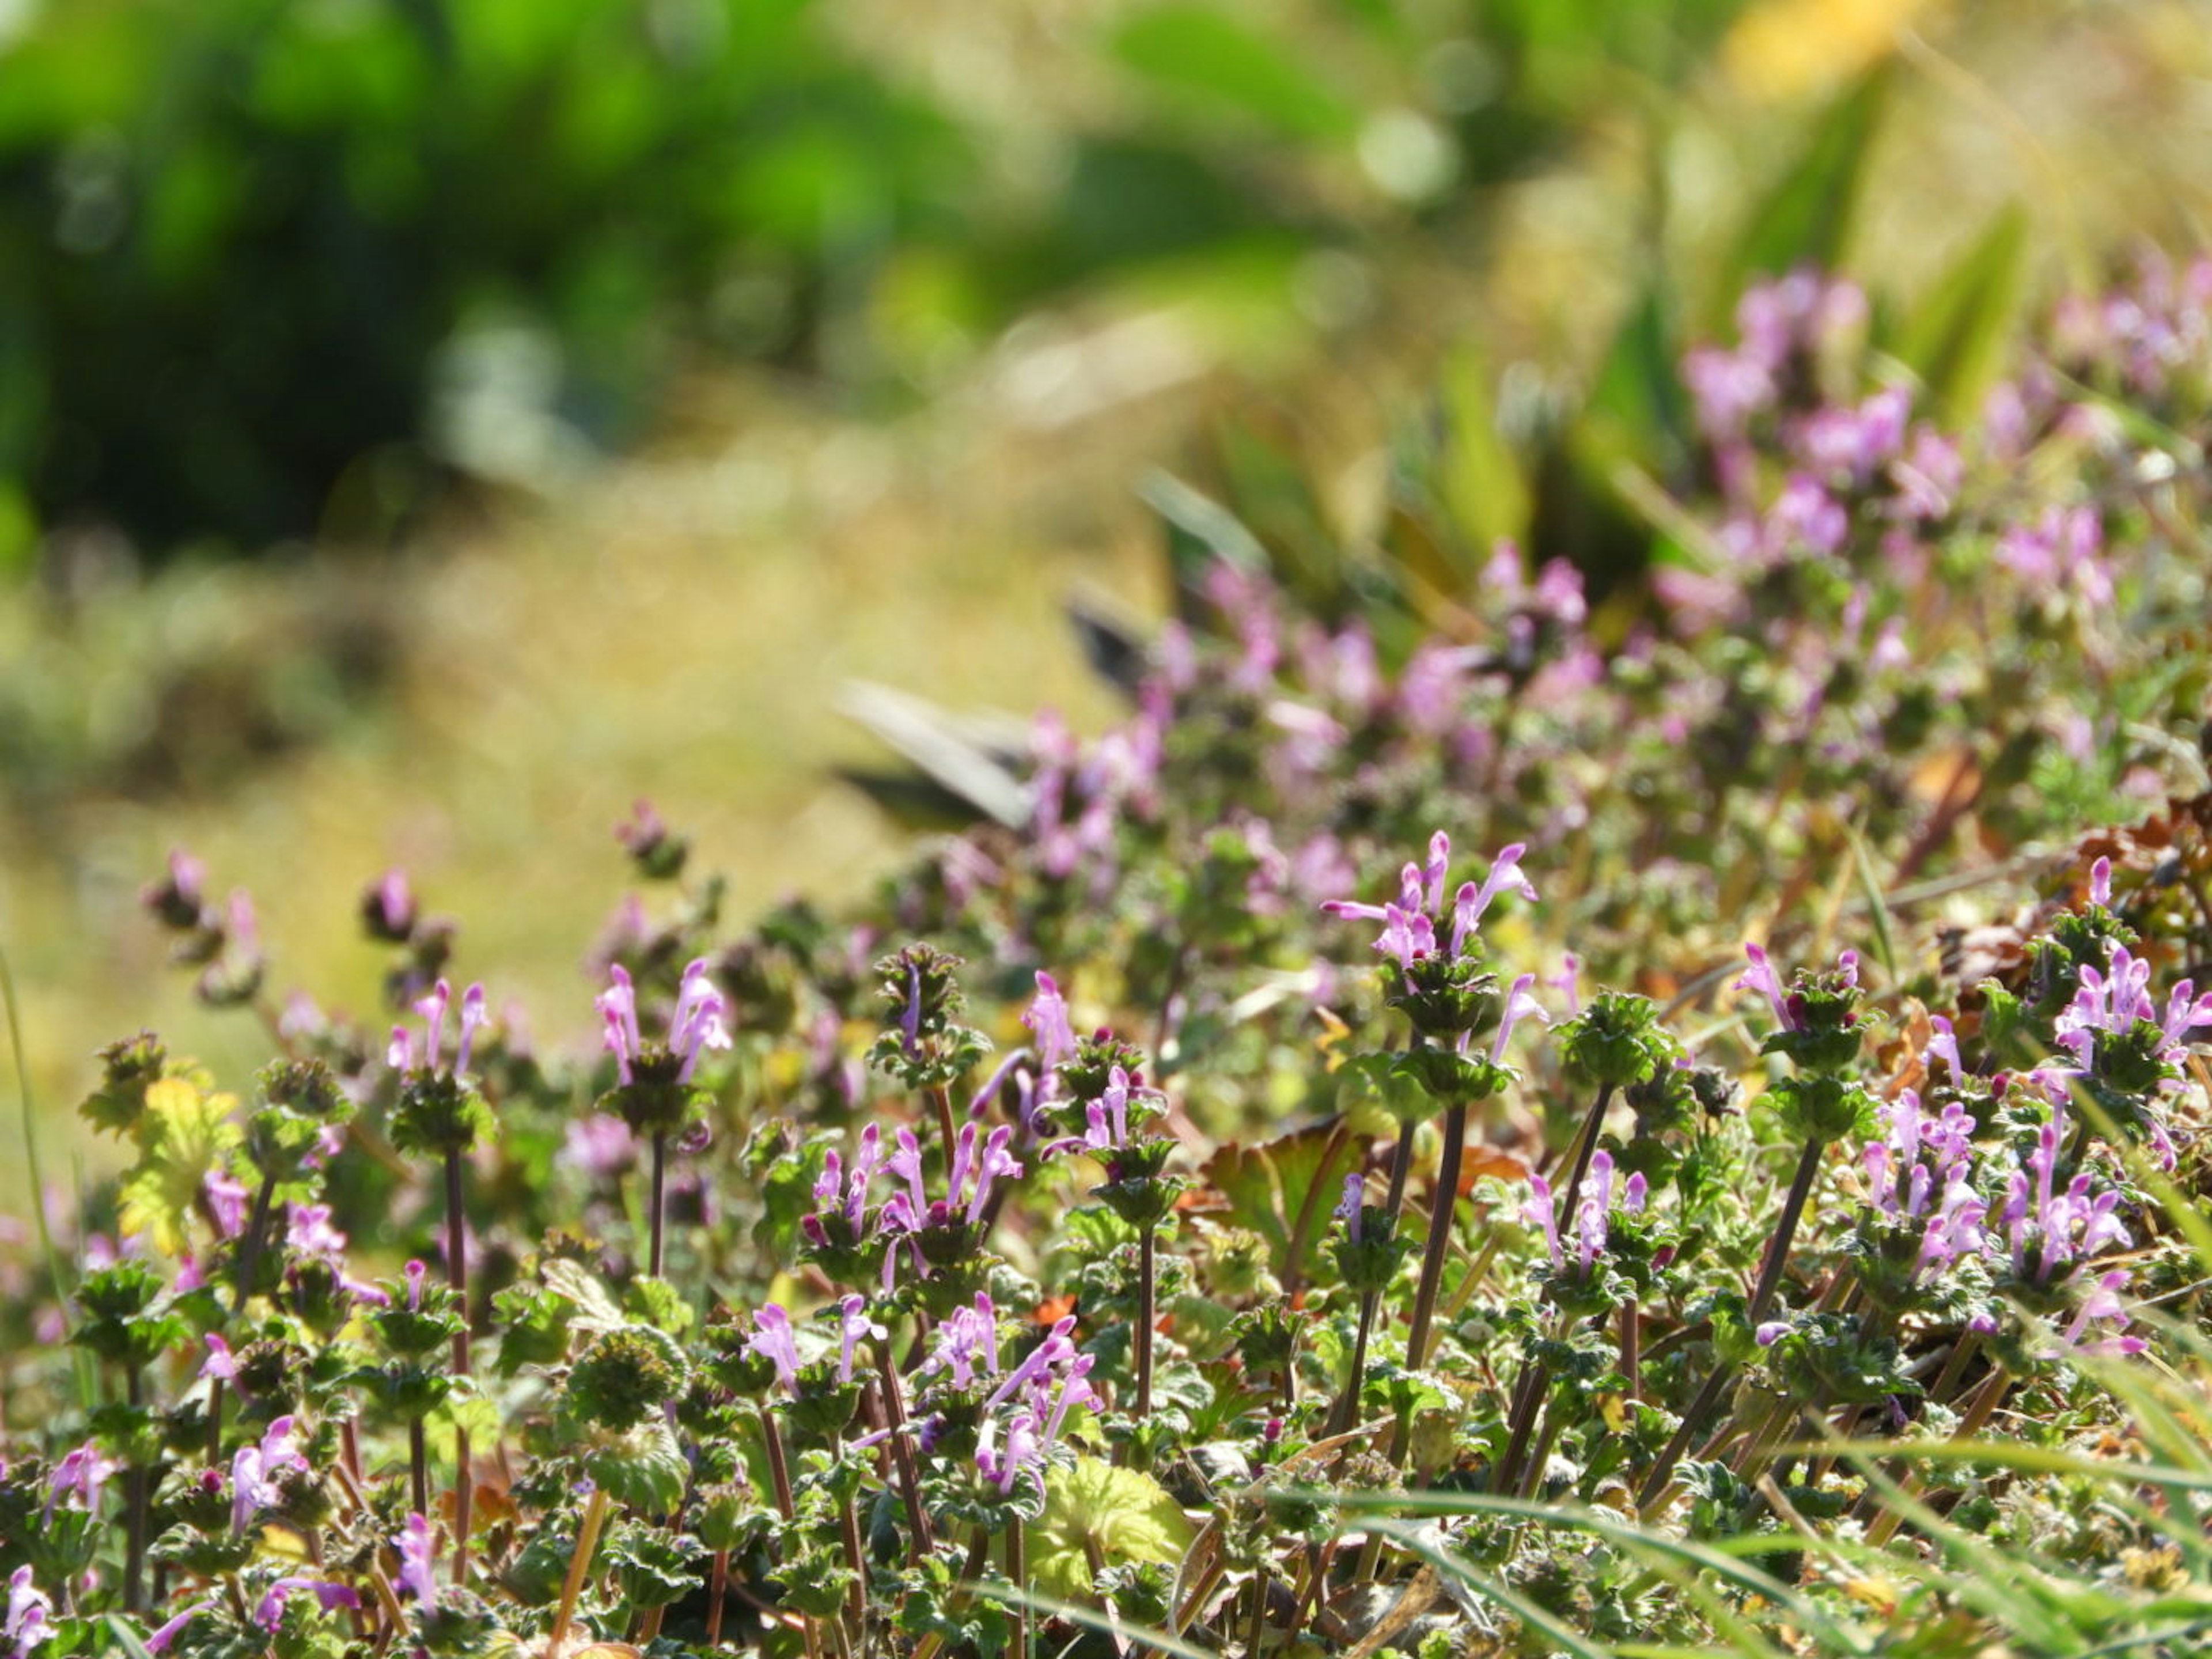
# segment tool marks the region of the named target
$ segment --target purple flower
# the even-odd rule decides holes
[[[338,1607],[358,1608],[361,1604],[357,1593],[345,1584],[301,1576],[290,1576],[276,1580],[259,1600],[255,1611],[255,1622],[266,1631],[276,1632],[290,1598],[301,1593],[312,1594],[324,1612]]]
[[[1482,884],[1463,884],[1456,891],[1448,919],[1443,907],[1450,847],[1447,833],[1439,830],[1432,836],[1425,864],[1406,864],[1401,872],[1398,902],[1375,905],[1351,900],[1328,900],[1319,907],[1324,913],[1341,919],[1376,921],[1384,925],[1374,948],[1405,966],[1437,953],[1437,927],[1449,919],[1451,927],[1449,957],[1455,961],[1465,954],[1467,941],[1498,893],[1510,890],[1534,902],[1536,890],[1518,867],[1526,847],[1517,842],[1500,850]]]
[[[852,1379],[857,1346],[863,1336],[879,1340],[890,1334],[886,1328],[872,1321],[867,1315],[866,1298],[856,1294],[848,1296],[841,1304],[841,1353],[838,1376],[841,1382],[849,1382]]]
[[[161,1653],[195,1620],[214,1608],[216,1603],[211,1600],[191,1604],[149,1635],[143,1644],[149,1652]]]
[[[56,1634],[52,1625],[52,1601],[34,1585],[32,1567],[27,1564],[17,1567],[10,1576],[6,1621],[0,1628],[0,1636],[15,1643],[12,1659],[22,1659]]]
[[[1000,1368],[997,1344],[997,1317],[994,1304],[987,1292],[978,1291],[972,1307],[957,1308],[934,1331],[931,1352],[916,1373],[922,1377],[949,1370],[953,1387],[965,1389],[981,1378],[998,1376]]]
[[[690,961],[684,971],[663,1055],[677,1063],[676,1084],[689,1085],[702,1049],[727,1049],[733,1042],[725,1023],[729,1012],[727,1001],[712,982],[706,958]],[[617,963],[608,968],[612,986],[594,1000],[604,1025],[604,1046],[616,1059],[619,1083],[626,1087],[636,1082],[639,1064],[653,1057],[641,1036],[634,984],[628,972]]]
[[[400,1566],[396,1577],[397,1588],[428,1609],[436,1607],[439,1595],[434,1573],[434,1546],[428,1522],[423,1514],[413,1513],[409,1516],[397,1548]]]
[[[233,1489],[232,1529],[234,1535],[242,1534],[252,1517],[280,1501],[283,1494],[276,1478],[287,1473],[308,1474],[310,1466],[294,1443],[295,1419],[288,1414],[274,1419],[258,1445],[240,1448],[234,1458],[231,1475]]]
[[[2093,864],[2090,873],[2089,898],[2093,905],[2109,909],[2112,902],[2112,863],[2109,857],[2100,856]]]
[[[1585,1280],[1607,1243],[1613,1213],[1633,1214],[1642,1212],[1648,1198],[1648,1183],[1641,1172],[1632,1174],[1622,1186],[1618,1204],[1614,1200],[1614,1164],[1610,1152],[1601,1149],[1592,1156],[1573,1217],[1568,1218],[1574,1236],[1576,1271]],[[1523,1213],[1543,1232],[1553,1272],[1566,1273],[1569,1264],[1553,1191],[1542,1176],[1531,1176],[1531,1194]]]
[[[397,1072],[438,1072],[443,1069],[447,1017],[453,995],[448,982],[441,978],[430,992],[413,1005],[415,1013],[423,1021],[424,1030],[420,1038],[404,1026],[394,1025],[387,1050],[387,1064]],[[471,985],[462,1000],[459,1040],[450,1074],[458,1078],[468,1073],[474,1041],[486,1020],[484,989],[480,983]]]
[[[1006,1423],[1004,1449],[999,1445],[1000,1422],[996,1417],[987,1418],[981,1428],[975,1457],[977,1469],[994,1484],[1001,1496],[1010,1493],[1018,1478],[1024,1472],[1040,1472],[1045,1461],[1045,1449],[1036,1413],[1025,1411],[1013,1414]]]
[[[567,1123],[559,1161],[593,1178],[605,1179],[622,1173],[635,1161],[635,1137],[626,1123],[618,1117],[595,1112]]]
[[[65,1496],[73,1496],[88,1513],[97,1515],[101,1489],[122,1465],[105,1455],[94,1442],[88,1441],[65,1454],[48,1476],[48,1498],[42,1513],[42,1522],[50,1522],[58,1503]]]
[[[1765,994],[1770,1002],[1778,1024],[1784,1029],[1794,1030],[1796,1025],[1778,974],[1766,952],[1759,945],[1746,943],[1745,952],[1752,965],[1745,974],[1732,984],[1731,989],[1757,991]]]
[[[1789,1333],[1793,1327],[1789,1320],[1773,1320],[1762,1322],[1754,1330],[1754,1340],[1760,1348],[1770,1348]]]
[[[212,1378],[225,1382],[234,1381],[236,1374],[235,1360],[227,1341],[220,1334],[210,1332],[203,1338],[210,1355],[197,1375],[200,1378]]]
[[[1341,1198],[1334,1212],[1334,1218],[1345,1223],[1350,1241],[1355,1244],[1362,1243],[1364,1174],[1355,1170],[1346,1174],[1343,1181]]]
[[[2086,1340],[2090,1326],[2099,1323],[2124,1327],[2130,1317],[2119,1296],[2129,1282],[2126,1271],[2115,1269],[2094,1279],[2072,1318],[2053,1347],[2046,1351],[2043,1358],[2082,1355],[2116,1358],[2142,1352],[2147,1346],[2142,1338],[2117,1334]]]
[[[419,912],[416,900],[404,872],[394,867],[369,887],[362,901],[363,913],[372,933],[378,938],[395,942],[405,942],[413,933]]]
[[[203,1180],[203,1188],[216,1231],[222,1239],[235,1238],[244,1228],[252,1193],[246,1184],[223,1169],[211,1170]]]
[[[1523,1018],[1532,1018],[1547,1025],[1550,1024],[1550,1018],[1528,989],[1534,978],[1534,974],[1522,974],[1512,982],[1505,1000],[1491,1057],[1492,1064],[1502,1064],[1508,1042],[1515,1027]]]
[[[1070,1022],[1067,1006],[1052,975],[1039,970],[1036,975],[1036,994],[1020,1022],[1030,1030],[1036,1042],[1037,1066],[1047,1073],[1076,1053],[1077,1040]]]
[[[1564,955],[1561,968],[1558,974],[1542,981],[1548,988],[1557,989],[1560,994],[1565,1012],[1570,1018],[1580,1016],[1581,1003],[1578,993],[1578,977],[1581,963],[1576,953],[1569,952]]]
[[[783,1386],[795,1395],[799,1360],[789,1315],[780,1304],[771,1302],[763,1304],[754,1317],[754,1334],[744,1344],[747,1351],[770,1360]]]

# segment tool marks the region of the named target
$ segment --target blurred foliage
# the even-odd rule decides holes
[[[1675,81],[1704,59],[1738,0],[1629,7],[1534,0],[1480,6],[1312,0],[1288,9],[1180,0],[1081,13],[1076,65],[1103,77],[1103,100],[1035,98],[1028,117],[1048,123],[1042,188],[995,155],[1006,136],[840,32],[836,8],[800,0],[77,0],[34,8],[0,49],[0,557],[26,556],[44,530],[112,525],[154,553],[202,538],[250,547],[313,532],[371,538],[400,529],[443,469],[527,470],[566,444],[633,440],[678,367],[738,356],[880,386],[994,328],[1041,297],[1152,262],[1214,258],[1237,280],[1279,280],[1285,256],[1403,222],[1543,160],[1638,80]]]

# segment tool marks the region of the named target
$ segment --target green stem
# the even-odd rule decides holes
[[[146,1469],[134,1459],[126,1476],[126,1559],[124,1587],[125,1612],[136,1613],[142,1609],[148,1509]],[[126,1371],[126,1399],[134,1412],[143,1405],[143,1384],[141,1370],[134,1365]]]
[[[444,1158],[447,1282],[454,1295],[460,1325],[453,1340],[452,1366],[456,1378],[466,1378],[471,1373],[469,1290],[465,1249],[465,1217],[462,1158],[459,1151],[448,1149]],[[452,1583],[463,1586],[468,1582],[470,1540],[472,1522],[473,1492],[471,1448],[466,1429],[457,1425],[455,1432],[454,1543]]]
[[[1139,1319],[1136,1333],[1136,1392],[1135,1413],[1139,1419],[1150,1419],[1153,1389],[1156,1280],[1156,1224],[1148,1224],[1142,1231],[1139,1248]]]
[[[28,1201],[46,1262],[55,1304],[65,1334],[74,1327],[67,1279],[46,1212],[45,1183],[35,1127],[36,1109],[23,1042],[16,990],[7,954],[0,948],[0,1005],[3,1003],[19,1097],[27,1168],[32,1188]],[[88,1413],[98,1401],[98,1380],[92,1355],[79,1348],[74,1355],[80,1402]]]

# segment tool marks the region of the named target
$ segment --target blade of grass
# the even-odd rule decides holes
[[[1700,1542],[1646,1530],[1635,1522],[1607,1511],[1487,1494],[1426,1492],[1389,1495],[1370,1500],[1375,1506],[1422,1509],[1431,1513],[1492,1514],[1589,1534],[1638,1555],[1708,1573],[1781,1607],[1816,1636],[1825,1614],[1808,1599],[1759,1569],[1735,1559],[1737,1554],[1771,1554],[1777,1549],[1774,1539],[1762,1538]],[[1870,1644],[1840,1635],[1824,1644],[1854,1656],[1871,1651]],[[1361,1508],[1361,1494],[1346,1493],[1335,1497],[1348,1512]]]
[[[1403,1548],[1431,1564],[1441,1574],[1452,1575],[1516,1615],[1529,1631],[1535,1632],[1578,1659],[1615,1659],[1612,1650],[1588,1640],[1504,1581],[1441,1545],[1418,1527],[1387,1516],[1365,1523],[1367,1529],[1395,1540]]]
[[[1219,1659],[1216,1653],[1165,1630],[1133,1625],[1112,1619],[1098,1609],[1035,1590],[1023,1591],[1010,1584],[968,1580],[962,1588],[977,1598],[1025,1607],[1072,1622],[1139,1648],[1150,1649],[1176,1659]]]
[[[17,1089],[28,1177],[31,1184],[30,1203],[56,1303],[66,1334],[72,1327],[68,1285],[46,1210],[46,1188],[36,1129],[37,1113],[23,1042],[18,999],[12,969],[3,945],[0,945],[0,1004],[3,1004]],[[89,1413],[98,1403],[98,1380],[91,1355],[80,1349],[74,1351],[74,1370],[81,1406]]]

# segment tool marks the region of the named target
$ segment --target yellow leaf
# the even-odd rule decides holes
[[[1104,1565],[1143,1563],[1172,1564],[1181,1560],[1194,1542],[1194,1531],[1171,1497],[1147,1475],[1086,1456],[1048,1473],[1044,1512],[1030,1528],[1030,1571],[1038,1589],[1072,1600],[1091,1592],[1091,1553]]]

